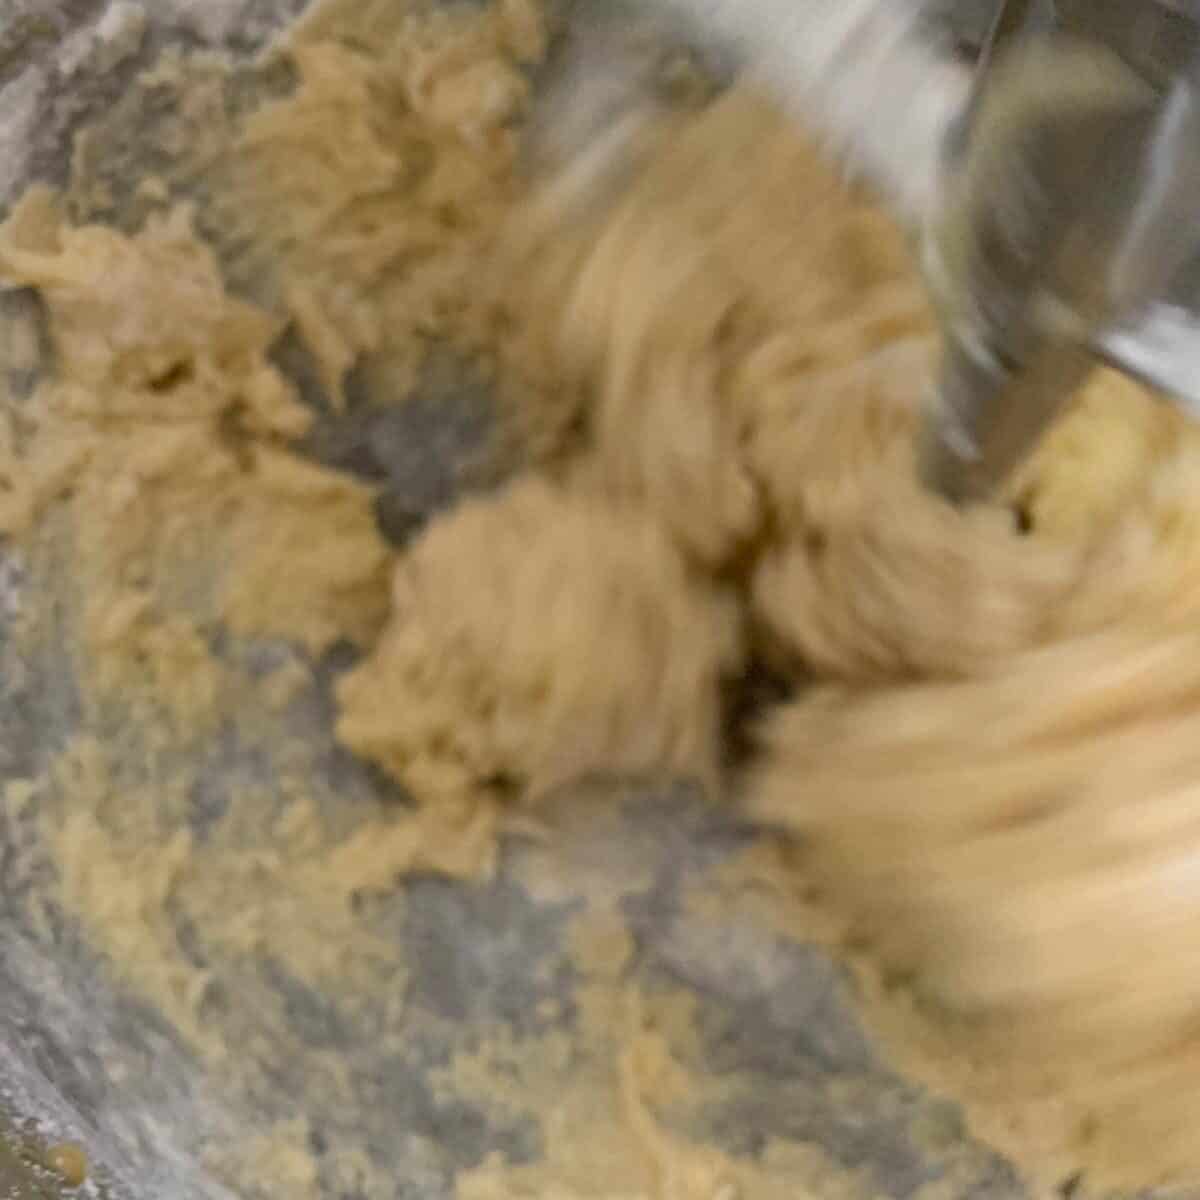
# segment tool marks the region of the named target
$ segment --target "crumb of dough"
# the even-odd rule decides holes
[[[80,1188],[88,1177],[88,1159],[83,1149],[75,1143],[58,1143],[47,1148],[43,1156],[43,1161],[47,1169],[57,1175],[68,1188]]]
[[[630,964],[636,952],[635,942],[626,923],[617,912],[598,910],[578,919],[572,927],[572,949],[574,959],[582,974],[604,978],[619,978]]]
[[[385,767],[422,799],[462,800],[492,789],[516,789],[535,799],[580,776],[595,772],[681,774],[714,788],[718,771],[719,684],[740,662],[737,614],[721,590],[694,577],[656,525],[634,512],[609,511],[590,498],[529,477],[494,498],[468,500],[434,523],[395,569],[391,623],[371,655],[338,683],[338,736],[346,746]]]
[[[312,885],[348,903],[354,897],[390,891],[401,878],[420,872],[433,873],[443,877],[475,881],[485,880],[494,872],[497,848],[498,814],[493,806],[478,804],[456,811],[453,805],[429,805],[391,820],[367,824],[333,848],[324,861],[312,869]]]
[[[282,663],[269,671],[258,683],[265,705],[272,711],[277,713],[285,711],[305,690],[311,682],[311,674],[306,665],[296,657],[290,657]]]
[[[536,0],[498,0],[497,13],[504,44],[519,62],[526,64],[538,64],[544,59],[548,46],[548,34],[545,15]]]

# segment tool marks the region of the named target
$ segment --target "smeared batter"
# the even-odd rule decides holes
[[[410,966],[396,949],[407,875],[489,879],[501,831],[553,846],[553,798],[587,775],[683,776],[743,802],[758,820],[813,839],[803,855],[765,837],[739,874],[712,879],[697,902],[733,906],[769,889],[780,928],[854,951],[878,1023],[913,1067],[970,1104],[977,1126],[1034,1171],[1142,1183],[1197,1166],[1189,874],[1194,762],[1197,435],[1176,415],[1125,382],[1101,375],[996,507],[959,514],[919,490],[912,475],[912,437],[933,350],[921,288],[899,237],[863,199],[848,196],[793,129],[758,98],[740,91],[632,121],[602,156],[570,161],[532,197],[516,172],[519,128],[548,33],[529,0],[472,11],[343,1],[321,4],[293,30],[268,101],[249,103],[214,63],[170,57],[140,82],[128,108],[173,97],[154,136],[158,173],[138,179],[104,168],[114,133],[83,136],[69,197],[33,189],[0,230],[0,281],[39,294],[52,358],[32,396],[5,394],[0,424],[0,527],[24,552],[37,598],[25,644],[75,682],[83,732],[3,791],[5,814],[41,839],[14,869],[54,880],[61,911],[248,1113],[271,1085],[262,1064],[285,1061],[319,1111],[211,1148],[211,1167],[246,1194],[393,1194],[373,1163],[371,1132],[316,1150],[310,1122],[368,1103],[369,1066],[339,1045],[294,1047],[291,1011],[261,979],[323,1001],[327,1025],[369,1024],[372,1058],[408,1053],[443,1017],[407,1007]],[[871,1196],[872,1180],[801,1141],[770,1140],[753,1155],[706,1144],[702,1115],[743,1085],[705,1073],[688,992],[644,989],[632,978],[637,949],[617,897],[575,932],[578,1020],[572,1037],[553,1024],[518,1041],[499,1028],[434,1072],[438,1102],[470,1101],[509,1121],[537,1118],[545,1153],[535,1163],[493,1154],[456,1180],[462,1200]],[[299,452],[326,415],[404,398],[437,345],[448,345],[496,385],[524,473],[493,494],[461,502],[398,552],[377,532],[374,489]],[[756,655],[806,689],[768,720],[749,790],[722,778],[721,690]],[[350,782],[335,796],[316,747],[282,720],[299,709],[408,789],[411,808]],[[276,363],[284,331],[308,358],[315,394],[303,396]],[[42,353],[34,326],[13,333],[14,367]],[[416,1133],[405,1152],[418,1179],[437,1150]],[[58,914],[34,909],[29,919],[50,941]],[[347,655],[358,658],[327,697],[324,682]],[[242,1010],[238,994],[277,998]]]

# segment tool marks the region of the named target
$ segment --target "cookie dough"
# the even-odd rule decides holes
[[[407,965],[368,908],[414,872],[486,879],[502,830],[543,838],[555,789],[604,772],[688,776],[764,825],[764,844],[802,834],[805,852],[779,856],[758,881],[787,895],[798,930],[839,929],[834,945],[861,966],[876,1022],[919,1073],[968,1103],[976,1126],[1028,1167],[1141,1186],[1197,1169],[1197,1094],[1190,836],[1195,819],[1199,435],[1136,387],[1102,373],[995,506],[960,514],[916,486],[912,435],[933,352],[932,323],[906,246],[868,201],[848,194],[784,117],[747,90],[645,110],[597,157],[586,147],[530,192],[518,168],[519,132],[548,30],[528,0],[455,10],[329,0],[294,28],[271,99],[250,105],[212,63],[167,57],[132,99],[176,97],[154,143],[161,172],[103,171],[101,136],[81,137],[71,196],[32,189],[0,229],[0,281],[38,294],[46,328],[12,342],[44,368],[32,396],[0,379],[0,528],[26,560],[37,609],[21,636],[73,684],[85,731],[3,792],[6,812],[41,829],[58,902],[120,981],[148,1002],[239,1101],[252,1106],[263,1083],[214,1031],[218,1010],[255,1046],[287,1040],[286,1006],[230,1016],[228,995],[270,967],[339,1009],[389,997],[373,1014],[381,1053],[404,1044]],[[456,1067],[458,1090],[538,1111],[561,1134],[538,1169],[490,1159],[459,1179],[463,1200],[525,1195],[675,1197],[869,1194],[865,1182],[797,1147],[771,1146],[751,1165],[669,1131],[672,1104],[719,1091],[721,1083],[685,1072],[637,1019],[619,955],[588,1009],[587,1071],[570,1091],[570,1050],[550,1036],[513,1051],[498,1032]],[[321,418],[407,396],[435,344],[449,344],[494,384],[517,476],[492,494],[463,501],[398,550],[377,531],[374,487],[305,458],[302,442]],[[277,1170],[302,1197],[327,1188],[381,1195],[364,1146],[336,1148],[317,1167],[303,1121],[220,1155],[220,1170],[251,1195]],[[768,660],[796,692],[766,720],[747,780],[726,776],[721,689],[752,660]],[[313,749],[278,723],[310,691],[323,724],[407,791],[389,801],[326,795]],[[339,1054],[319,1049],[303,1065],[332,1105],[363,1103]],[[285,333],[311,362],[310,396],[276,362]],[[599,1152],[634,1166],[605,1194],[593,1165]],[[84,217],[123,194],[139,221]]]

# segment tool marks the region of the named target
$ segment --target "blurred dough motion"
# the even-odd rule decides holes
[[[961,1053],[951,1086],[979,1100],[980,1127],[1011,1150],[1043,1149],[1101,1179],[1142,1184],[1200,1165],[1199,954],[1193,932],[1200,910],[1193,831],[1200,821],[1200,438],[1174,411],[1120,377],[1102,373],[1012,485],[1007,505],[959,514],[914,483],[911,444],[935,349],[922,292],[900,236],[864,201],[848,196],[787,123],[754,96],[733,91],[705,108],[630,121],[626,140],[568,161],[515,221],[497,275],[517,315],[509,368],[557,381],[517,415],[567,497],[562,518],[525,488],[491,501],[495,536],[480,537],[480,514],[466,509],[436,524],[400,571],[406,613],[413,571],[422,583],[421,618],[485,641],[472,661],[495,674],[480,696],[547,651],[524,650],[530,620],[564,638],[549,677],[572,681],[578,768],[627,762],[678,769],[686,746],[695,775],[710,778],[713,753],[693,732],[710,726],[720,671],[738,667],[728,638],[715,659],[713,588],[740,597],[748,645],[794,677],[819,679],[767,719],[744,801],[758,818],[811,839],[805,860],[878,958],[950,1010]],[[342,692],[348,738],[416,784],[430,779],[442,738],[413,745],[411,725],[387,751],[359,729],[386,693],[395,713],[446,704],[456,683],[418,692],[412,663],[396,655],[400,627]],[[627,550],[611,554],[602,536],[584,573],[555,550],[557,525],[577,505],[577,520],[632,522]],[[506,773],[532,781],[554,767],[534,739],[506,740]],[[556,727],[562,701],[526,687],[512,709],[534,728]],[[559,580],[532,608],[522,586],[495,581],[499,560]],[[597,603],[611,569],[631,597],[642,588],[644,611]],[[427,569],[451,542],[472,547],[452,574]],[[649,559],[648,521],[670,541],[656,567]],[[617,712],[636,704],[642,721],[636,747]],[[596,644],[620,670],[594,670]],[[641,643],[655,618],[673,633]]]

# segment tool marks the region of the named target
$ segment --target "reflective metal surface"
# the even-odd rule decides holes
[[[945,362],[926,447],[925,474],[930,484],[953,500],[978,499],[996,486],[1032,447],[1100,357],[1191,400],[1200,395],[1200,378],[1189,371],[1192,325],[1178,315],[1197,312],[1186,300],[1164,321],[1159,305],[1200,252],[1200,110],[1196,66],[1200,26],[1177,8],[1152,2],[1086,5],[1049,0],[1011,0],[1001,8],[979,65],[974,94],[947,146],[943,192],[926,228],[925,263],[945,327]]]
[[[1032,445],[1094,363],[1105,360],[1200,411],[1200,224],[1200,119],[1195,100],[1200,44],[1197,0],[846,0],[836,5],[794,0],[656,0],[647,7],[761,82],[839,159],[848,175],[872,187],[923,245],[930,280],[947,323],[947,360],[940,404],[931,408],[929,479],[944,493],[962,498],[990,491]]]

